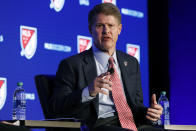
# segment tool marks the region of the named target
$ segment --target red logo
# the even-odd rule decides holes
[[[27,59],[31,59],[34,55],[36,51],[37,45],[37,29],[33,27],[24,26],[20,26],[20,38],[21,50],[22,48],[21,52],[21,56],[25,56]]]
[[[92,39],[93,38],[89,37],[78,35],[77,38],[77,45],[78,53],[80,53],[84,51],[89,49],[92,45]]]
[[[4,82],[4,80],[0,80],[0,90]]]
[[[127,54],[128,54],[137,58],[138,61],[140,61],[140,46],[138,45],[131,44],[127,44]]]
[[[138,48],[132,47],[128,47],[128,54],[132,56],[135,56],[136,52],[137,52]]]
[[[5,103],[7,94],[7,82],[6,78],[4,78],[0,77],[0,111],[2,109]]]
[[[27,45],[29,42],[29,41],[33,35],[33,33],[36,31],[33,30],[22,28],[22,40],[23,48],[25,49]]]
[[[112,4],[116,5],[116,0],[102,0],[102,3],[114,3]]]

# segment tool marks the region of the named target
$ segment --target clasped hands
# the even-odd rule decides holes
[[[104,73],[95,78],[93,82],[89,87],[89,93],[91,97],[95,97],[98,93],[100,93],[108,95],[108,92],[103,89],[106,89],[110,91],[112,91],[112,88],[111,88],[113,84],[110,80],[111,75],[109,74],[111,73],[107,72],[105,73]],[[154,93],[151,98],[151,105],[147,110],[146,118],[154,122],[158,121],[160,118],[160,117],[162,114],[163,109],[161,105],[157,104],[156,97],[156,96]]]

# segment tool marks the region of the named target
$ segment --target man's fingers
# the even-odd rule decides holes
[[[163,108],[159,105],[158,105],[156,100],[156,96],[154,93],[151,98],[151,108],[148,108],[146,118],[152,121],[158,121],[156,120],[160,119],[160,117],[162,114]]]
[[[162,112],[162,110],[152,109],[154,108],[148,108],[146,118],[152,121],[158,121],[156,120],[160,119]]]
[[[156,108],[148,108],[147,112],[152,112],[152,113],[161,115],[162,113],[162,107],[157,107],[159,108],[154,109]]]
[[[162,114],[162,109],[160,109],[148,108],[146,118],[152,121],[157,121],[159,118],[160,120],[160,118]]]
[[[107,72],[106,72],[101,74],[96,78],[102,78],[103,79],[108,75],[110,74]]]
[[[153,106],[153,108],[149,108],[149,110],[153,109],[157,111],[162,114],[163,109],[161,105],[156,104],[156,105]]]
[[[152,104],[157,104],[156,97],[156,95],[154,94],[152,94],[151,101]]]
[[[95,79],[93,83],[89,88],[89,91],[91,96],[95,96],[99,93],[106,94],[106,95],[110,94],[107,92],[109,91],[107,90],[112,91],[112,88],[111,88],[113,84],[110,80],[111,75],[107,72],[105,73],[103,73],[97,77]]]
[[[103,89],[109,89],[107,90],[112,91],[111,85],[113,84],[109,82],[110,83],[99,83],[98,88]]]
[[[100,89],[99,93],[106,94],[104,95],[109,95],[109,92],[106,91],[102,89]]]
[[[148,115],[146,115],[146,118],[154,122],[155,122],[159,119],[151,117]]]
[[[147,115],[148,115],[154,118],[160,118],[161,114],[159,112],[155,112],[147,111]]]
[[[97,87],[101,88],[105,88],[111,91],[112,90],[111,86],[112,88],[113,83],[109,80],[110,76],[105,76],[108,78],[102,79],[98,79],[97,82]]]

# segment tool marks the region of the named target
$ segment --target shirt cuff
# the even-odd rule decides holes
[[[90,96],[88,87],[87,87],[83,89],[82,94],[82,103],[87,102],[95,98],[96,97],[92,97]]]

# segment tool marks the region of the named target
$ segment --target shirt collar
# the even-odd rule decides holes
[[[93,51],[95,59],[96,59],[98,63],[99,63],[105,68],[109,67],[108,66],[108,61],[110,57],[110,55],[108,55],[108,54],[101,51],[94,46],[92,46]],[[116,65],[117,60],[116,53],[116,49],[112,56],[114,58],[114,62]]]

